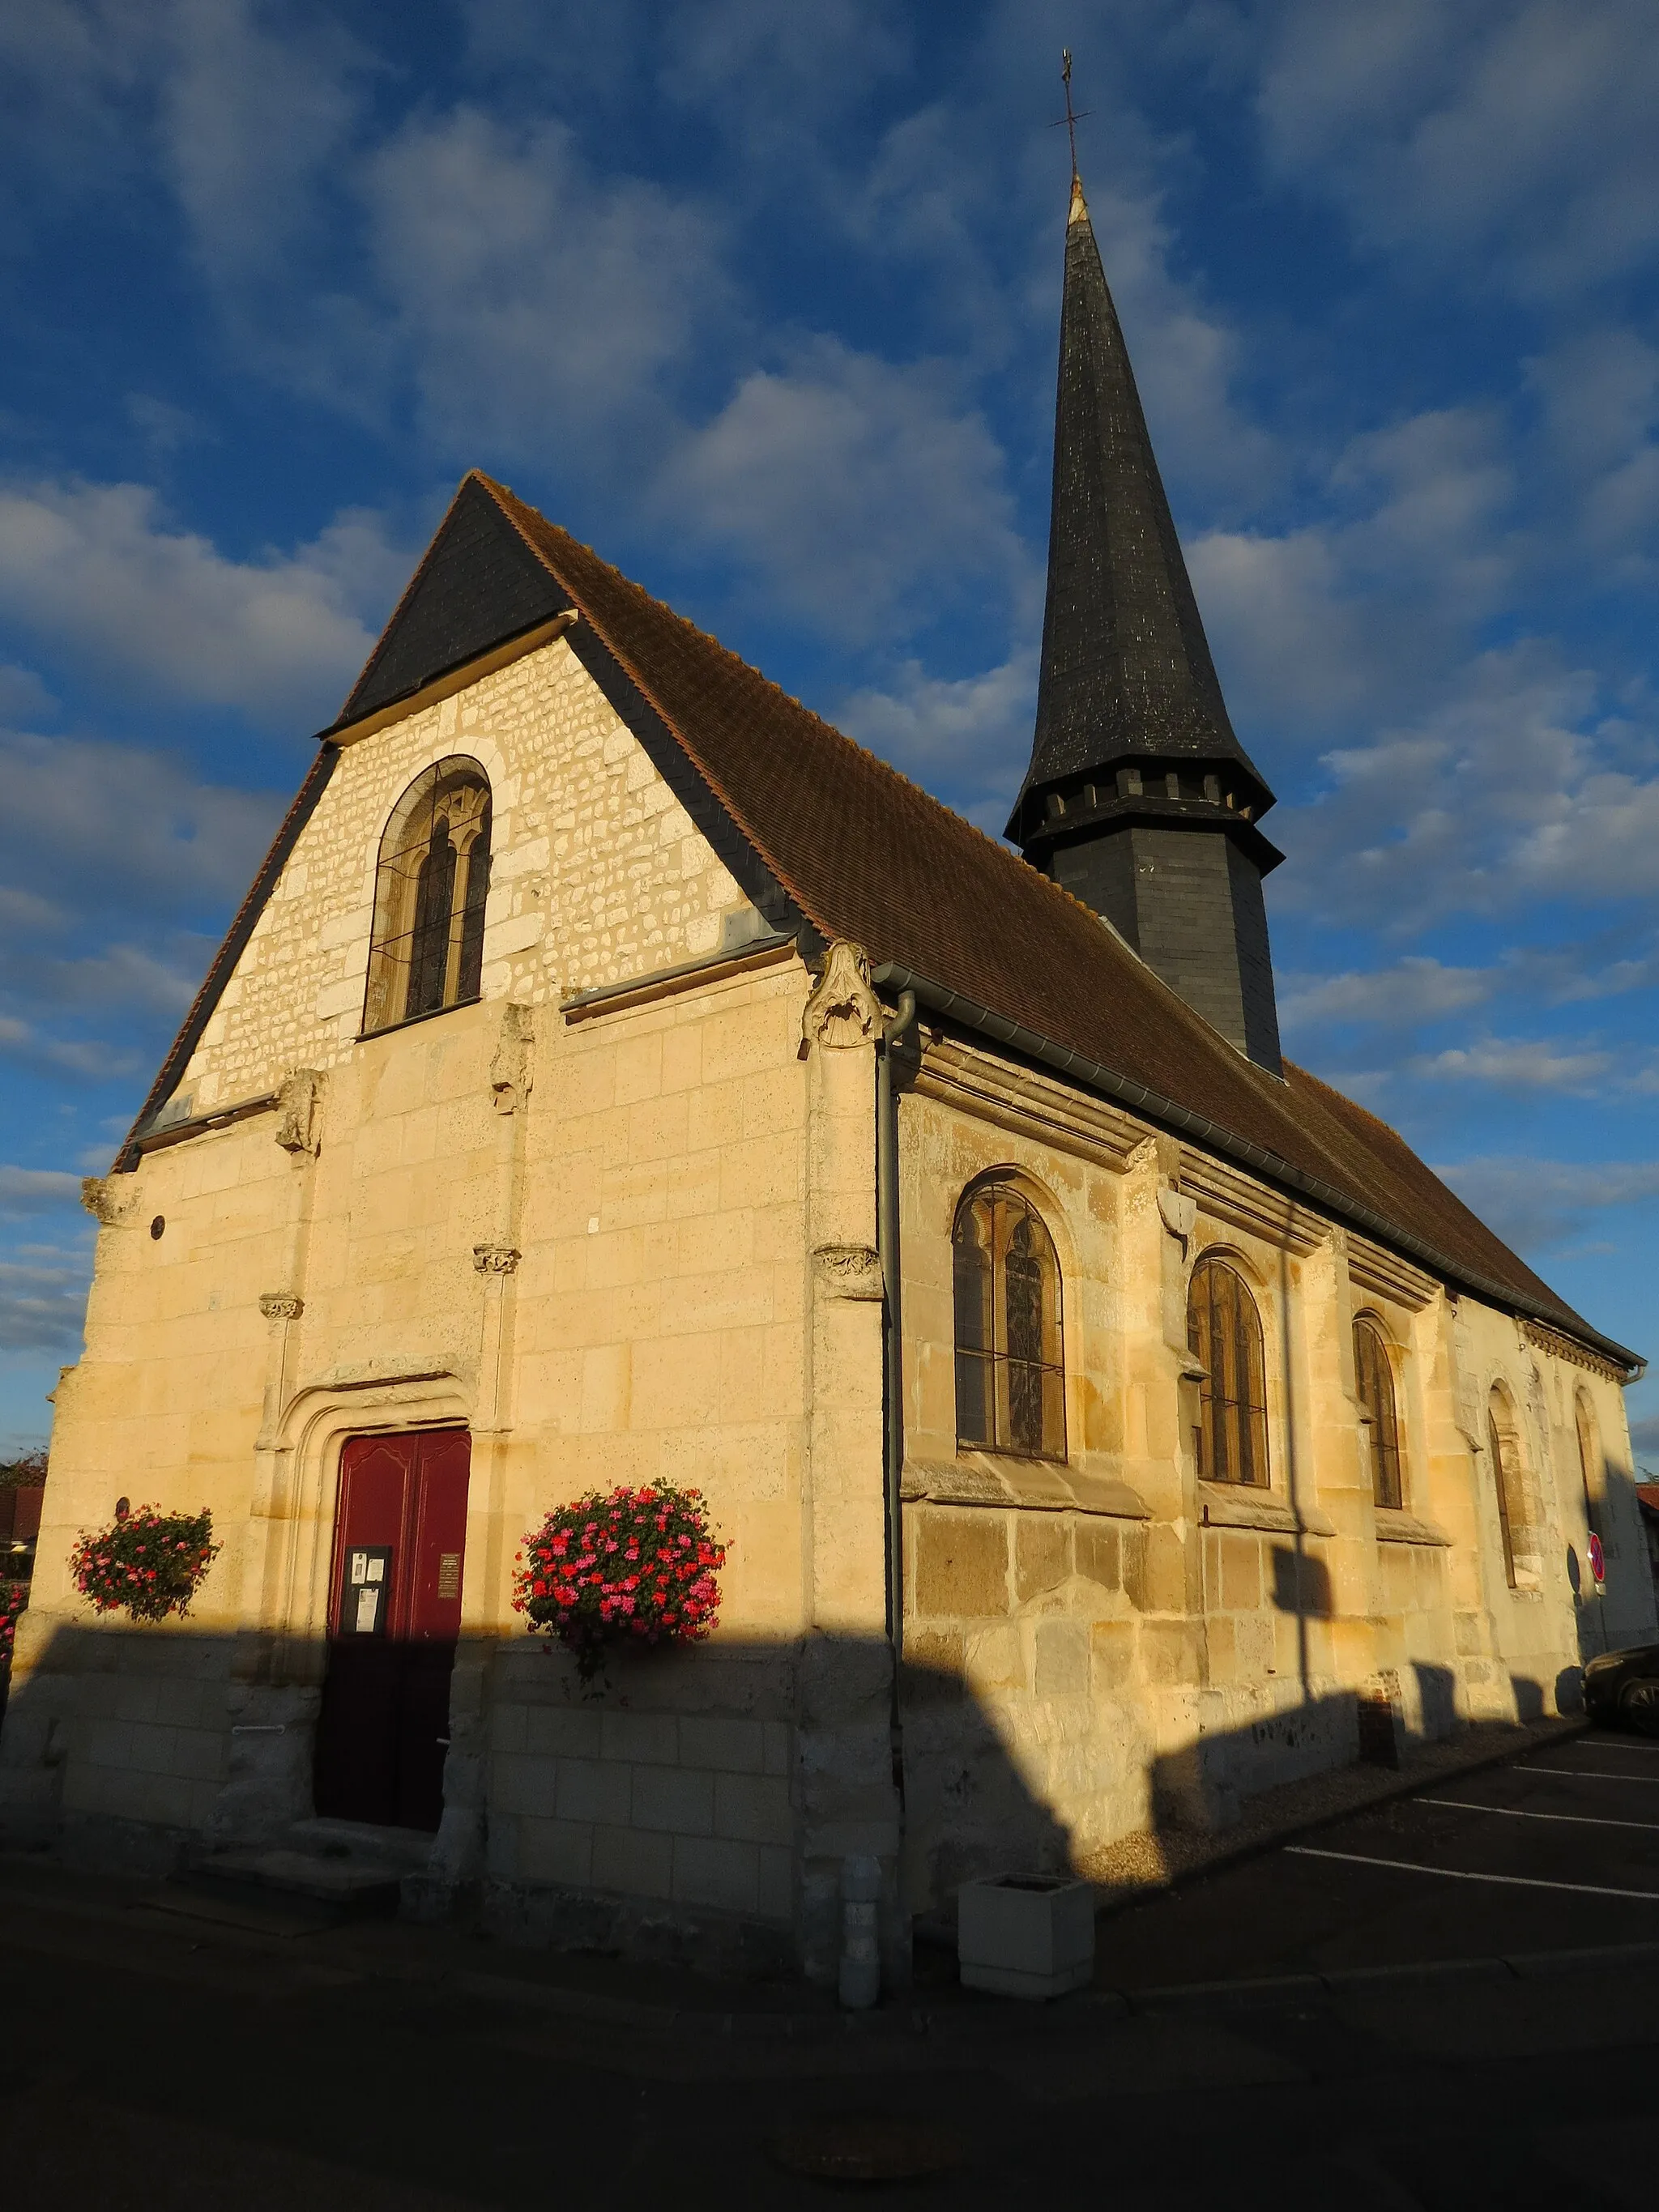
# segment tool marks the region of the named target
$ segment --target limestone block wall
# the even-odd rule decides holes
[[[906,1746],[916,1893],[932,1897],[1024,1835],[1030,1856],[1079,1856],[1138,1826],[1228,1820],[1246,1795],[1358,1756],[1357,1700],[1386,1699],[1411,1735],[1437,1737],[1467,1718],[1526,1716],[1573,1701],[1579,1662],[1607,1635],[1608,1601],[1572,1597],[1565,1547],[1584,1560],[1589,1528],[1577,1462],[1576,1404],[1590,1404],[1600,1480],[1590,1510],[1640,1566],[1621,1398],[1611,1370],[1469,1298],[1455,1299],[1423,1272],[1206,1158],[981,1050],[933,1037],[902,1109],[907,1599]],[[1064,1281],[1068,1451],[1060,1467],[957,1448],[950,1228],[962,1193],[992,1173],[1023,1188],[1051,1230]],[[1250,1285],[1263,1330],[1270,1482],[1260,1490],[1202,1481],[1193,1448],[1199,1397],[1186,1340],[1186,1286],[1199,1256],[1222,1251]],[[1353,1325],[1369,1315],[1388,1345],[1401,1436],[1404,1496],[1398,1509],[1377,1505],[1353,1369]],[[1484,1453],[1484,1405],[1495,1382],[1516,1404],[1528,1501],[1522,1588],[1506,1587]],[[1649,1632],[1647,1575],[1620,1576],[1609,1553],[1620,1640]]]
[[[791,1928],[795,1905],[795,1711],[791,1653],[729,1644],[695,1655],[642,1655],[617,1661],[605,1694],[585,1699],[563,1658],[520,1646],[498,1654],[494,1672],[490,1732],[490,1810],[487,1865],[497,1919],[541,1934],[615,1933],[671,1907]]]
[[[904,1718],[910,1898],[915,1910],[943,1901],[963,1879],[1006,1868],[1060,1869],[1149,1820],[1156,1759],[1135,1647],[1146,1597],[1146,1526],[1135,1521],[1089,1513],[954,1506],[915,1501],[907,1510]]]
[[[262,1091],[291,1066],[331,1068],[352,1054],[362,1020],[379,839],[397,801],[424,767],[453,753],[476,757],[491,781],[493,858],[484,940],[483,995],[535,1006],[715,949],[722,915],[744,905],[737,886],[562,638],[482,678],[459,694],[347,746],[275,890],[179,1087],[197,1112]]]
[[[161,1146],[95,1194],[103,1223],[85,1358],[64,1380],[35,1597],[21,1638],[0,1792],[41,1821],[85,1813],[155,1830],[247,1838],[309,1810],[309,1749],[323,1662],[335,1481],[343,1440],[368,1430],[464,1423],[472,1434],[472,1472],[440,1870],[522,1892],[575,1868],[574,1831],[589,1830],[586,1886],[789,1922],[777,1856],[794,1780],[794,1657],[806,1615],[806,1071],[797,1056],[809,978],[794,960],[567,1023],[556,1004],[567,993],[712,951],[738,893],[567,650],[556,647],[347,751],[184,1085],[196,1111],[276,1090],[307,1068],[305,1128],[282,1108]],[[562,1498],[658,1475],[703,1488],[731,1552],[717,1644],[659,1666],[631,1717],[658,1745],[672,1735],[693,1805],[677,1827],[653,1779],[659,1755],[614,1759],[615,1728],[597,1754],[606,1819],[571,1812],[580,1775],[549,1751],[539,1783],[524,1767],[552,1670],[508,1605],[513,1557],[523,1532]],[[386,813],[428,760],[465,747],[484,761],[496,799],[495,866],[482,1003],[357,1041],[375,850]],[[117,1498],[212,1508],[224,1548],[188,1621],[114,1632],[68,1589],[64,1562],[76,1528],[108,1519]],[[715,1696],[709,1666],[726,1638],[763,1656]],[[865,1392],[879,1417],[879,1351]]]

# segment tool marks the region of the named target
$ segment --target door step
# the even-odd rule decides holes
[[[404,1877],[419,1872],[429,1860],[434,1838],[428,1833],[313,1818],[293,1824],[277,1844],[216,1850],[205,1855],[144,1901],[149,1909],[264,1933],[303,1935],[355,1919],[393,1917],[398,1912]]]
[[[324,1856],[306,1850],[281,1847],[258,1850],[235,1850],[217,1853],[195,1868],[190,1877],[193,1886],[232,1887],[302,1898],[337,1909],[343,1917],[368,1917],[397,1911],[404,1869],[385,1863]]]
[[[185,1872],[170,1879],[162,1887],[145,1896],[136,1908],[138,1912],[268,1936],[301,1937],[337,1927],[349,1917],[337,1905],[249,1883]]]

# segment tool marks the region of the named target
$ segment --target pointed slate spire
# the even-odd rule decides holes
[[[1236,736],[1227,714],[1158,466],[1079,179],[1073,173],[1066,237],[1048,585],[1036,731],[1030,763],[1006,830],[1030,860],[1100,912],[1215,1028],[1275,1073],[1280,1063],[1261,878],[1282,857],[1255,825],[1274,797]]]

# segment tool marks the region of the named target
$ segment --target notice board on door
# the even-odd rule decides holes
[[[351,1546],[348,1547],[337,1632],[343,1636],[384,1636],[392,1598],[394,1549],[392,1546]]]

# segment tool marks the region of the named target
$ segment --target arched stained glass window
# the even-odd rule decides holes
[[[478,998],[480,988],[484,911],[489,877],[491,800],[488,780],[477,761],[453,756],[427,769],[395,807],[382,839],[376,879],[374,924],[363,1026],[366,1035]]]
[[[953,1233],[956,1380],[958,1445],[1058,1460],[1065,1458],[1064,1364],[1060,1278],[1052,1239],[1036,1211],[1018,1190],[1002,1183],[988,1183],[970,1191],[959,1206]]]
[[[1388,1343],[1378,1323],[1369,1316],[1360,1316],[1354,1323],[1353,1341],[1356,1389],[1370,1461],[1374,1501],[1380,1507],[1399,1510],[1403,1503],[1402,1463],[1394,1379]]]
[[[1188,1341],[1197,1365],[1204,1371],[1200,1385],[1200,1419],[1194,1436],[1200,1474],[1205,1480],[1266,1486],[1269,1480],[1262,1330],[1255,1299],[1239,1272],[1220,1258],[1204,1258],[1194,1268],[1188,1296]]]

